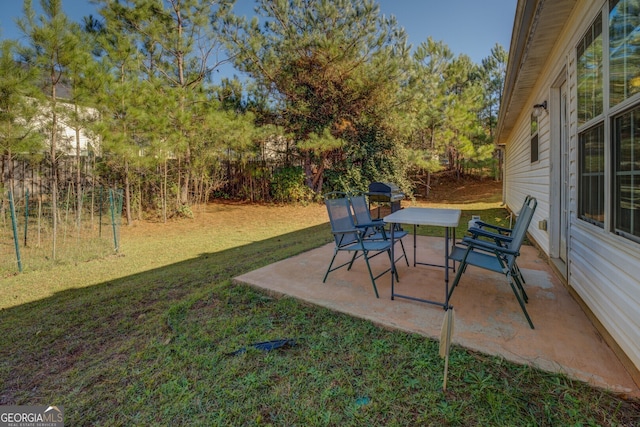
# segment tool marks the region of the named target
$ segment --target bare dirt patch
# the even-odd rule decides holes
[[[279,226],[286,230],[288,224],[295,223],[310,226],[317,225],[328,221],[326,209],[322,203],[316,203],[305,206],[297,205],[260,204],[238,201],[218,200],[206,205],[194,206],[192,210],[195,218],[174,218],[165,223],[154,221],[136,221],[129,227],[123,224],[122,231],[127,237],[146,236],[161,233],[166,237],[175,237],[200,229],[205,233],[213,227],[222,230],[233,230],[263,222],[264,227]],[[437,206],[472,205],[478,207],[490,204],[498,206],[502,199],[502,183],[489,178],[465,177],[458,179],[453,174],[437,174],[432,180],[428,198],[416,193],[415,204],[422,206]],[[413,201],[406,199],[402,201],[403,208],[412,205]],[[388,214],[388,208],[381,207],[380,216]]]
[[[424,188],[420,190],[421,194],[416,194],[416,200],[423,202],[459,204],[465,204],[481,202],[490,203],[501,202],[502,196],[502,187],[503,183],[490,178],[483,178],[471,176],[466,176],[458,178],[453,174],[441,174],[433,176],[429,193],[427,198]]]
[[[163,234],[157,238],[175,239],[194,231],[199,231],[203,234],[216,234],[229,236],[230,230],[251,230],[259,238],[259,230],[266,230],[270,228],[277,228],[285,232],[294,231],[296,227],[311,227],[328,221],[324,204],[292,205],[263,204],[244,202],[237,202],[226,200],[218,200],[204,205],[192,206],[193,218],[173,218],[164,223],[157,221],[135,221],[132,226],[122,225],[121,232],[129,238],[154,236]]]

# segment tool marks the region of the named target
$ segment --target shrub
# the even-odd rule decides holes
[[[271,195],[274,201],[279,202],[307,202],[313,199],[312,191],[304,184],[305,176],[304,171],[302,167],[289,166],[275,169],[271,183]]]

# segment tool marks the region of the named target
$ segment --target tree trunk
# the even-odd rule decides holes
[[[0,156],[1,161],[0,162],[0,175],[2,179],[2,197],[0,200],[0,216],[1,216],[3,220],[3,224],[4,226],[5,212],[5,207],[7,203],[5,201],[5,181],[5,169],[6,157],[7,156],[4,155]]]
[[[313,189],[313,174],[311,162],[311,156],[309,151],[305,151],[304,164],[305,180],[305,184],[311,189]]]
[[[183,169],[182,180],[182,184],[180,194],[180,204],[185,205],[189,204],[189,188],[191,179],[190,175],[191,161],[191,151],[189,146],[187,144],[187,149],[185,155]]]
[[[57,210],[58,208],[58,177],[56,153],[56,146],[57,140],[56,136],[57,120],[57,116],[55,110],[55,101],[53,104],[53,113],[52,122],[51,141],[50,151],[51,161],[51,192],[52,214],[52,260],[56,259],[57,234],[58,226]],[[55,97],[55,88],[53,91]]]
[[[318,194],[320,194],[322,190],[323,175],[325,167],[324,156],[323,157],[320,162],[317,172],[314,174],[312,184],[312,189]]]
[[[125,204],[127,223],[128,226],[132,225],[133,221],[132,219],[131,204],[131,194],[129,174],[129,164],[128,160],[125,160],[125,171],[124,175],[125,183]]]
[[[91,180],[91,206],[90,213],[91,211],[90,224],[93,229],[94,221],[95,198],[96,180],[96,173],[95,156],[92,156],[91,167],[92,171]]]
[[[168,173],[167,158],[164,161],[164,173],[162,185],[162,201],[161,199],[162,207],[162,211],[163,223],[167,223],[167,189]]]
[[[143,210],[142,191],[141,180],[137,178],[138,190],[138,195],[139,193],[138,202],[138,212],[137,217],[138,221],[142,221],[142,208]]]
[[[82,197],[81,172],[81,159],[80,136],[80,130],[78,126],[75,130],[76,142],[76,190],[77,194],[76,213],[76,217],[77,237],[80,237],[81,224],[82,208]],[[75,108],[77,116],[78,114],[78,107],[76,103]]]
[[[178,194],[176,194],[175,205],[175,209],[177,212],[180,208],[180,203],[182,188],[182,167],[181,157],[179,156],[178,155],[177,174],[177,190]]]

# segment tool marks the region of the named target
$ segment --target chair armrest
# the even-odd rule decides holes
[[[476,224],[475,222],[477,228],[489,228],[495,230],[499,233],[509,233],[509,235],[512,231],[512,229],[495,225],[491,224],[481,221],[476,221]]]
[[[379,239],[388,240],[387,233],[384,227],[384,223],[380,222],[378,223],[373,222],[369,223],[356,224],[356,227],[361,230],[362,236],[368,239]]]
[[[501,243],[499,242],[507,243],[512,241],[512,237],[502,234],[490,232],[476,227],[472,227],[468,231],[472,234],[473,238],[477,238],[478,236],[482,237],[489,238],[496,240],[496,243]]]
[[[471,238],[472,237],[463,237],[462,243],[468,245],[470,250],[477,247],[482,250],[489,251],[496,253],[519,256],[519,251],[517,250],[510,249],[506,247],[497,245],[490,242]]]
[[[332,230],[332,233],[335,234],[340,234],[357,233],[357,234],[361,233],[361,230],[360,230],[356,228],[352,229],[336,230]]]
[[[355,226],[358,228],[367,228],[382,227],[386,224],[381,220],[379,221],[374,221],[367,223],[359,223]]]

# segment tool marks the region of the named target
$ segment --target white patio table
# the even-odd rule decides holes
[[[461,210],[457,209],[412,207],[408,207],[392,213],[384,217],[384,221],[390,224],[392,245],[391,243],[391,259],[395,260],[394,249],[394,232],[398,224],[402,224],[413,225],[414,247],[414,267],[418,264],[445,268],[445,298],[444,302],[433,301],[395,293],[395,261],[392,260],[391,288],[391,300],[397,297],[438,305],[446,309],[449,307],[448,300],[448,295],[449,269],[454,267],[450,266],[449,251],[449,241],[451,233],[453,232],[453,238],[455,243],[455,229],[459,224],[461,214]],[[445,244],[444,265],[418,262],[416,260],[416,227],[419,225],[441,226],[445,228]]]

